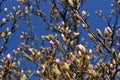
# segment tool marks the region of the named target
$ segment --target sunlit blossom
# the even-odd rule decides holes
[[[61,63],[60,62],[60,59],[56,59],[55,62],[57,64]]]
[[[11,61],[9,60],[11,60],[11,55],[9,54],[7,54],[7,58],[6,56],[7,60]]]
[[[78,49],[82,52],[86,52],[86,48],[81,44],[79,46],[78,44]]]

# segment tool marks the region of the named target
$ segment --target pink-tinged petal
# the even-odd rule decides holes
[[[56,59],[55,62],[56,64],[60,64],[60,59]]]
[[[105,28],[109,31],[108,32],[112,33],[112,31],[110,27]]]
[[[36,73],[38,75],[40,75],[40,71],[37,70]]]
[[[62,25],[65,25],[64,21],[62,21]]]
[[[72,64],[72,60],[68,60],[67,62],[70,66]]]
[[[9,54],[7,54],[7,58],[6,56],[7,60],[11,61],[9,60],[11,60],[11,55]]]
[[[48,42],[52,45],[54,45],[54,42],[51,40]]]

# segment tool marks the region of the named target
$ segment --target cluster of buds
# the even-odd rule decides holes
[[[46,40],[44,39],[51,41],[49,40],[53,40],[55,38],[54,35],[49,34],[48,36],[41,36],[42,40]]]

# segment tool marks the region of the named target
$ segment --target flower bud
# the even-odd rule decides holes
[[[54,67],[52,71],[54,75],[55,74],[58,78],[61,74],[61,73],[59,69],[57,67],[56,65],[55,68]]]
[[[117,0],[117,4],[120,4],[120,0]]]
[[[83,10],[82,12],[82,16],[85,16],[87,14],[86,11]]]
[[[120,51],[118,54],[118,60],[120,64]]]
[[[105,36],[112,35],[112,29],[111,31],[110,27],[106,27],[104,31]]]
[[[20,80],[27,80],[27,78],[25,74],[23,74]]]
[[[62,27],[66,26],[65,25],[64,21],[60,22],[62,23]]]
[[[83,53],[86,53],[86,49],[83,45],[79,44],[81,45],[78,45],[78,49]]]
[[[88,55],[85,56],[86,60],[90,60],[92,58]]]
[[[11,35],[11,31],[9,31],[8,34],[9,37]]]
[[[64,34],[61,34],[62,39],[65,43],[66,41],[66,36],[65,38]]]
[[[92,54],[92,49],[89,49],[89,53]]]
[[[56,64],[60,64],[60,59],[56,59],[55,62]]]
[[[98,36],[102,37],[102,33],[100,29],[96,29],[98,34]]]
[[[11,55],[9,54],[7,54],[7,57],[6,57],[9,62],[11,59]]]
[[[115,49],[113,47],[112,49],[112,54],[114,54],[115,53]]]
[[[115,59],[112,59],[113,66],[114,65],[116,65],[116,63]]]
[[[88,35],[92,41],[94,38],[93,36],[90,32]]]
[[[75,37],[79,36],[79,32],[74,32],[74,37]]]
[[[56,46],[59,46],[60,44],[60,43],[57,39],[56,41]]]
[[[13,10],[16,11],[16,7],[14,6],[13,5]]]
[[[42,65],[42,72],[45,72],[46,68],[45,70],[45,65]]]
[[[40,71],[37,70],[36,73],[38,75],[40,75]]]
[[[49,41],[50,45],[54,45],[54,42],[51,40]]]
[[[88,27],[86,24],[82,23],[82,27],[85,29],[89,28]]]
[[[70,46],[73,46],[74,41],[72,41],[74,40],[70,41]]]
[[[68,2],[69,6],[73,7],[74,5],[74,4],[72,0],[68,0]]]
[[[34,55],[35,54],[32,48],[30,48],[28,49],[31,54]]]
[[[7,19],[6,21],[6,18],[3,18],[2,21],[2,23],[6,23]]]
[[[8,9],[6,8],[4,8],[4,12],[7,12]]]

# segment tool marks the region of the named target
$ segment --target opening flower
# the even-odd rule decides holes
[[[79,46],[78,44],[78,48],[81,52],[85,53],[86,52],[86,48],[81,44]]]
[[[55,62],[56,64],[60,64],[60,59],[56,59]]]

